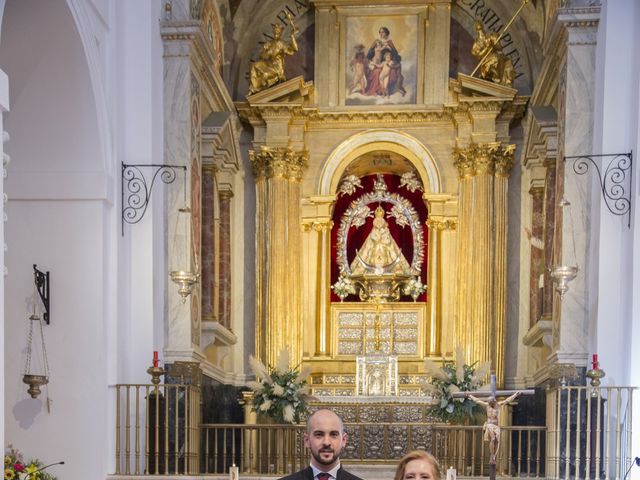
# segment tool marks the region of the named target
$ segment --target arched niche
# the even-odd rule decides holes
[[[344,173],[351,163],[365,154],[376,151],[387,151],[396,153],[402,156],[412,164],[418,173],[427,193],[441,193],[441,181],[440,174],[432,155],[426,147],[415,138],[403,132],[391,130],[376,129],[354,135],[343,142],[330,154],[321,173],[317,190],[319,195],[332,195],[337,191],[338,185]]]

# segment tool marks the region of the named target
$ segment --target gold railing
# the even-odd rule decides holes
[[[197,474],[200,469],[200,440],[199,429],[201,413],[199,388],[189,385],[164,384],[158,385],[129,384],[116,386],[115,461],[115,475],[173,474]]]
[[[382,464],[394,464],[406,453],[415,449],[424,449],[432,452],[440,461],[443,467],[453,466],[463,476],[485,476],[489,474],[489,455],[486,443],[482,440],[482,426],[458,426],[400,423],[359,423],[344,425],[348,435],[347,447],[342,457],[347,463]],[[303,441],[304,425],[295,425],[202,424],[203,474],[224,474],[235,464],[245,474],[271,474],[280,476],[294,472],[308,465],[309,457]],[[500,452],[497,460],[499,474],[513,476],[544,477],[545,427],[504,427],[502,431]]]
[[[633,454],[631,450],[632,432],[632,404],[635,387],[606,387],[596,388],[580,386],[567,386],[548,391],[547,398],[548,439],[547,444],[547,469],[549,478],[566,479],[570,478],[593,479],[621,479],[633,463]]]

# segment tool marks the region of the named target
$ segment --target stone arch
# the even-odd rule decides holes
[[[322,170],[318,185],[318,195],[329,195],[335,193],[339,181],[349,164],[362,154],[377,150],[389,150],[400,154],[413,164],[420,176],[427,193],[441,193],[441,180],[439,171],[432,155],[428,149],[414,137],[398,130],[376,129],[354,135],[342,142],[329,156]]]

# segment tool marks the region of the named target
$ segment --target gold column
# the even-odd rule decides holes
[[[300,250],[301,242],[300,219],[300,181],[307,164],[307,151],[295,151],[287,147],[263,147],[258,150],[249,151],[249,157],[256,181],[256,354],[265,364],[274,365],[281,348],[288,347],[293,365],[301,361],[300,330],[301,305],[300,300]]]
[[[442,346],[442,304],[444,300],[442,272],[443,272],[443,257],[442,253],[443,243],[443,230],[455,230],[457,226],[457,221],[451,218],[430,215],[426,223],[429,230],[429,267],[428,282],[429,288],[428,292],[429,310],[429,333],[426,355],[443,355]]]
[[[316,290],[317,294],[316,305],[317,312],[316,313],[317,322],[316,329],[316,349],[315,356],[330,356],[331,334],[330,309],[330,236],[333,225],[332,221],[329,220],[324,222],[314,222],[313,226],[314,230],[318,232],[318,242],[317,275]]]
[[[426,224],[429,230],[428,234],[429,250],[428,280],[427,281],[428,286],[429,324],[428,333],[429,331],[428,342],[426,346],[426,355],[433,355],[440,352],[440,343],[441,301],[442,297],[441,280],[441,257],[440,252],[441,234],[441,221],[430,218],[428,218]]]
[[[494,310],[495,314],[495,334],[493,338],[496,347],[492,349],[492,361],[495,366],[497,380],[502,385],[504,381],[504,368],[506,341],[506,313],[507,291],[507,230],[508,208],[508,180],[514,161],[515,145],[509,144],[498,148],[494,155],[495,165],[494,198],[495,232],[495,278],[494,282],[495,296]]]
[[[491,361],[499,384],[503,384],[504,370],[505,318],[506,312],[506,244],[507,222],[507,191],[508,177],[513,161],[513,145],[502,146],[497,142],[472,144],[465,148],[454,149],[455,165],[460,173],[460,240],[458,246],[458,278],[459,282],[456,333],[458,343],[463,346],[468,359],[472,361]]]
[[[469,330],[473,318],[470,310],[471,306],[470,295],[472,291],[473,279],[471,268],[473,260],[470,249],[473,245],[473,232],[472,228],[473,212],[473,200],[472,196],[473,190],[472,180],[473,172],[473,161],[461,152],[454,152],[455,158],[454,164],[457,168],[459,173],[459,235],[457,247],[457,256],[458,260],[457,271],[457,283],[456,300],[457,312],[455,330],[455,344],[462,346],[467,359],[473,359],[475,354],[472,349],[472,345],[468,338],[470,334]]]

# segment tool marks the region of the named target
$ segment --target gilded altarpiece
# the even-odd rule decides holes
[[[501,385],[504,369],[506,282],[507,181],[513,159],[513,147],[509,142],[509,125],[522,114],[526,99],[518,98],[516,90],[464,75],[449,79],[451,1],[445,0],[425,4],[390,1],[375,16],[355,0],[313,1],[316,12],[315,76],[312,84],[297,77],[251,96],[237,108],[254,129],[251,157],[257,194],[256,231],[256,355],[270,364],[280,346],[290,346],[294,362],[312,367],[313,394],[353,395],[356,356],[376,352],[398,355],[400,395],[419,392],[424,357],[450,357],[457,344],[462,344],[470,361],[492,360]],[[416,42],[413,51],[401,52],[402,62],[415,54],[415,101],[409,105],[390,101],[372,106],[347,102],[349,84],[354,78],[349,59],[358,45],[347,43],[348,29],[367,24],[388,27],[378,15],[402,19],[415,18]],[[409,201],[422,232],[403,222],[413,214],[381,191],[398,194],[404,174],[421,184]],[[378,255],[372,236],[392,238]],[[352,221],[346,232],[342,224],[343,215],[350,208]],[[389,34],[392,40],[403,34],[395,29]],[[372,196],[359,204],[357,200],[368,193]],[[377,289],[384,281],[388,290]],[[409,95],[410,81],[403,85]]]

